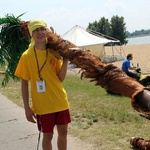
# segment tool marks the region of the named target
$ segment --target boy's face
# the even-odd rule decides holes
[[[32,36],[34,39],[35,43],[39,42],[37,43],[41,43],[45,42],[47,33],[46,28],[42,27],[36,29],[32,32]]]

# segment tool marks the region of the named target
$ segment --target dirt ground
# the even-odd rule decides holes
[[[137,62],[139,64],[139,68],[140,67],[142,72],[150,73],[150,44],[141,44],[139,45],[128,45],[120,47],[113,48],[113,49],[110,47],[105,47],[105,54],[108,55],[120,55],[120,54],[125,58],[128,53],[132,53],[133,54],[133,58],[132,63],[135,65],[133,66],[137,66]],[[113,62],[114,65],[120,68],[121,68],[122,61],[116,61],[118,62]]]

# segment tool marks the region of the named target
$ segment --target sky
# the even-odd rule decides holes
[[[89,23],[93,23],[94,21],[98,21],[103,17],[104,17],[110,21],[110,19],[114,16],[118,15],[120,17],[124,17],[124,21],[126,24],[126,30],[130,32],[134,32],[136,30],[146,29],[150,29],[150,0],[41,0],[43,1],[37,0],[0,0],[0,16],[1,18],[6,16],[6,14],[13,15],[17,17],[18,16],[24,13],[25,13],[21,18],[22,21],[29,21],[36,18],[40,18],[41,19],[47,23],[48,27],[52,26],[58,34],[62,35],[76,25],[86,28],[88,27]]]

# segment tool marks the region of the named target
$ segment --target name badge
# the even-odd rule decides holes
[[[45,83],[42,79],[41,81],[37,81],[36,83],[37,87],[37,92],[45,92],[46,90]]]

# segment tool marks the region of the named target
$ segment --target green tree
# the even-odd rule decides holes
[[[127,38],[126,24],[124,22],[124,18],[122,17],[117,16],[113,16],[111,19],[110,23],[109,20],[104,17],[103,17],[98,21],[94,21],[93,23],[89,23],[88,27],[86,28],[89,30],[91,30],[104,35],[104,37],[111,38],[112,36],[112,38],[120,40],[121,45],[126,44],[127,42],[126,38]]]
[[[110,36],[111,29],[110,26],[109,20],[104,17],[102,17],[100,21],[99,19],[99,25],[98,23],[99,28],[98,32],[99,32],[106,35]]]
[[[110,33],[110,29],[111,31],[109,20],[104,17],[103,17],[98,21],[94,21],[93,23],[89,23],[88,28],[87,26],[87,30],[91,30],[97,32],[101,34],[108,35],[109,37]]]
[[[127,43],[126,37],[127,39],[126,24],[124,22],[124,17],[120,17],[117,15],[112,17],[110,22],[111,26],[111,36],[119,40],[120,40],[120,42],[122,45]]]
[[[98,26],[99,23],[96,21],[92,22],[94,23],[89,23],[88,28],[87,26],[87,30],[90,30],[98,32],[99,29],[98,28],[99,24]]]
[[[14,75],[15,70],[21,55],[28,46],[30,42],[30,39],[25,37],[24,36],[21,29],[21,17],[23,14],[20,15],[16,17],[14,15],[10,15],[8,14],[4,17],[0,18],[0,55],[4,57],[7,63],[7,68],[5,72],[4,78],[1,85],[6,86],[10,79],[11,78],[15,80],[17,80],[19,79],[15,76]]]

